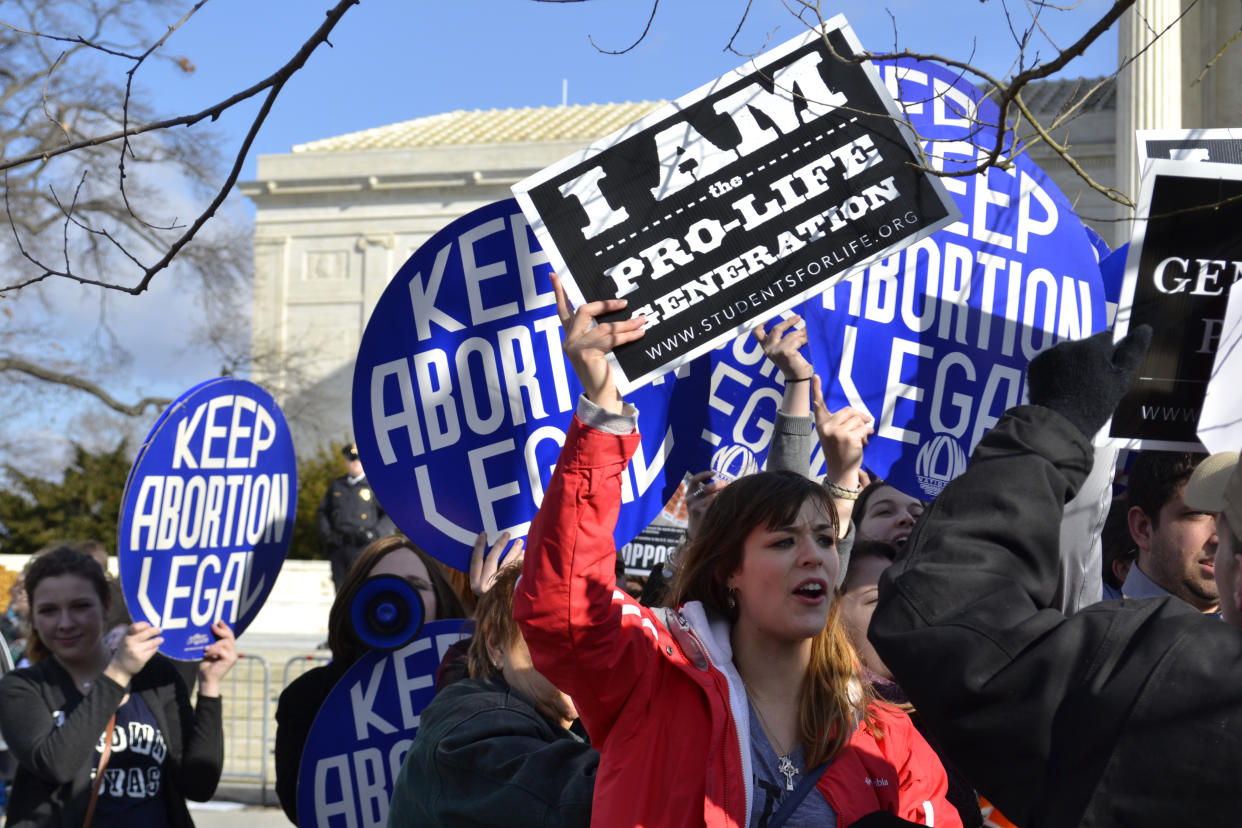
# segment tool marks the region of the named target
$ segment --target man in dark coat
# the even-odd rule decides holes
[[[354,442],[343,448],[347,474],[334,480],[323,497],[317,512],[317,525],[328,553],[334,585],[338,591],[349,568],[370,542],[391,532],[393,528],[368,483]]]
[[[1058,531],[1063,506],[1083,482],[1092,464],[1091,436],[1102,427],[1125,392],[1146,348],[1150,330],[1143,326],[1114,348],[1110,333],[1058,346],[1034,359],[1028,371],[1031,405],[1015,407],[980,441],[968,469],[933,502],[883,579],[868,637],[948,753],[981,792],[1017,824],[1025,826],[1151,826],[1232,824],[1242,810],[1237,770],[1242,764],[1242,631],[1175,598],[1105,601],[1066,616],[1052,606],[1061,566]],[[1238,591],[1229,583],[1221,591],[1222,603]]]

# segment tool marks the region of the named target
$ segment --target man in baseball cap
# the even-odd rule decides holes
[[[1197,467],[1187,484],[1183,500],[1191,508],[1205,512],[1217,513],[1216,527],[1219,540],[1215,560],[1215,578],[1220,599],[1220,609],[1223,620],[1233,625],[1242,627],[1242,542],[1238,541],[1242,529],[1242,469],[1238,452],[1222,452],[1210,456]]]

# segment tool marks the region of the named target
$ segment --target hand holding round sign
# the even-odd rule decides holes
[[[296,507],[296,460],[289,431],[280,409],[265,390],[247,381],[223,378],[198,385],[178,399],[161,416],[134,464],[125,494],[118,541],[120,575],[125,600],[133,619],[161,629],[160,651],[174,658],[196,660],[211,654],[220,635],[216,624],[223,620],[237,636],[252,622],[273,586],[290,542]]]
[[[965,468],[968,453],[1005,410],[1024,401],[1026,363],[1059,341],[1084,337],[1104,329],[1106,302],[1095,251],[1078,217],[1049,178],[1016,146],[1005,168],[993,167],[972,176],[943,179],[964,218],[843,281],[803,305],[814,365],[825,381],[823,396],[831,410],[849,406],[875,422],[875,433],[867,440],[866,463],[884,480],[912,497],[929,500]],[[896,94],[923,143],[930,165],[950,171],[972,169],[996,143],[997,106],[947,68],[901,59],[877,65],[887,87]]]

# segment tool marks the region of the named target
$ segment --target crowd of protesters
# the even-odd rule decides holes
[[[930,503],[915,499],[864,471],[871,421],[851,409],[828,411],[796,315],[754,333],[785,381],[766,470],[726,482],[706,471],[688,477],[686,541],[639,586],[619,577],[614,539],[625,469],[638,443],[636,410],[617,393],[608,357],[614,348],[642,337],[642,318],[597,325],[596,316],[624,308],[624,299],[572,306],[553,277],[565,352],[584,390],[527,542],[477,537],[470,572],[456,577],[404,536],[341,530],[346,512],[384,519],[359,467],[333,485],[319,519],[354,551],[333,564],[338,591],[328,622],[332,661],[301,676],[281,693],[276,714],[276,789],[288,819],[298,825],[298,773],[311,725],[332,688],[368,649],[350,620],[353,600],[370,577],[397,576],[417,589],[428,620],[472,617],[474,635],[449,651],[436,675],[435,693],[393,786],[388,824],[440,826],[681,826],[1014,825],[1025,826],[1230,824],[1242,797],[1232,778],[1242,759],[1242,697],[1231,677],[1242,665],[1242,475],[1237,456],[1142,452],[1123,470],[1124,490],[1109,502],[1087,482],[1098,454],[1092,442],[1129,386],[1151,335],[1142,327],[1115,344],[1110,333],[1056,346],[1028,366],[1029,403],[1009,410],[977,446],[968,469]],[[93,548],[62,546],[36,556],[21,574],[0,627],[20,661],[0,682],[0,728],[14,763],[8,825],[192,825],[185,800],[211,797],[224,764],[219,683],[237,658],[231,630],[223,623],[190,677],[157,652],[161,630],[129,619]],[[1092,519],[1080,523],[1065,507],[1085,488]],[[818,438],[826,473],[813,479],[806,465]]]

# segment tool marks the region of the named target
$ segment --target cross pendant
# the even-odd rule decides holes
[[[779,756],[778,771],[786,778],[786,791],[794,791],[793,778],[799,772],[792,762],[789,756]]]

